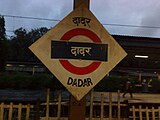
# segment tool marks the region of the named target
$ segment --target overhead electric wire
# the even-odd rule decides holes
[[[132,27],[137,28],[143,28],[156,29],[160,29],[160,26],[155,26],[141,25],[137,25],[123,24],[118,24],[114,23],[116,24],[112,23],[103,23],[101,24],[105,26],[109,26],[124,27],[130,27],[134,28]],[[62,21],[57,19],[42,18],[34,17],[22,16],[8,15],[1,15],[1,16],[13,18],[28,19],[38,20],[51,21],[57,22]],[[15,32],[12,30],[6,30],[6,32]]]
[[[142,25],[138,26],[139,25],[135,25],[121,24],[109,24],[103,23],[105,24],[101,24],[104,25],[114,26],[127,27],[135,27],[148,28],[155,28],[160,29],[160,26],[146,26]]]
[[[52,19],[44,18],[31,17],[21,16],[7,15],[3,15],[1,16],[8,17],[17,18],[28,19],[32,19],[39,20],[52,21],[56,21],[57,22],[61,20]]]

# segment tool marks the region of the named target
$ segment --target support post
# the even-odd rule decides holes
[[[70,101],[70,106],[69,111],[70,109],[69,114],[69,120],[85,120],[85,113],[86,101],[86,97],[84,97],[79,101],[77,101],[71,94]]]
[[[79,101],[78,101],[71,95],[70,99],[69,112],[69,120],[85,120],[85,116],[86,104],[86,97],[84,97]],[[87,8],[88,10],[89,8],[90,0],[74,0],[74,2],[73,9],[77,9],[76,8],[80,6],[78,5],[85,4]]]
[[[156,74],[158,75],[158,80],[160,80],[160,73]]]
[[[90,0],[74,0],[74,4],[73,9],[77,8],[80,4],[84,3],[89,10],[90,6]]]
[[[49,102],[50,98],[50,89],[48,87],[47,92],[46,105],[46,120],[49,120],[49,108],[50,100]]]

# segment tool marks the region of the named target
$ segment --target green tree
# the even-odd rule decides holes
[[[12,37],[9,45],[9,53],[8,60],[11,61],[23,61],[25,55],[24,54],[24,50],[27,39],[27,31],[25,29],[21,28],[18,29],[14,31],[15,36]]]
[[[44,27],[41,28],[33,29],[32,30],[28,32],[26,29],[22,28],[20,28],[14,31],[14,35],[15,34],[11,39],[10,43],[9,44],[9,51],[8,60],[10,61],[27,62],[36,61],[37,62],[38,60],[29,49],[28,47],[34,42],[48,31],[48,29]]]
[[[0,72],[1,72],[5,71],[6,59],[7,54],[6,41],[5,26],[5,21],[3,16],[0,16]]]
[[[41,28],[32,29],[32,30],[28,32],[29,41],[28,41],[26,45],[26,49],[25,52],[26,50],[26,55],[28,59],[28,61],[33,62],[38,62],[39,61],[28,48],[28,47],[41,37],[46,33],[49,29],[45,27],[41,27]]]

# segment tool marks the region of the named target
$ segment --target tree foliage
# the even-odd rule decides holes
[[[32,29],[29,31],[21,27],[21,28],[15,30],[14,32],[14,36],[10,37],[7,41],[5,30],[5,21],[3,16],[0,16],[0,71],[4,71],[5,69],[6,61],[26,62],[35,62],[39,61],[28,48],[31,44],[37,40],[48,31],[48,28],[44,27],[33,29]]]
[[[25,30],[24,28],[20,28],[14,31],[14,35],[9,42],[9,48],[8,61],[26,62],[37,62],[38,60],[28,48],[29,46],[43,35],[48,31],[48,29],[44,27],[41,28],[33,29],[30,31]]]
[[[6,41],[5,26],[5,21],[3,16],[0,16],[0,72],[3,72],[5,70],[6,58],[7,50],[6,45]]]
[[[51,87],[49,86],[54,84],[51,83],[53,83],[52,76],[47,74],[35,74],[34,76],[28,73],[24,73],[25,72],[21,73],[17,73],[11,74],[5,73],[0,76],[0,88],[3,89],[9,88],[10,89],[39,89]]]

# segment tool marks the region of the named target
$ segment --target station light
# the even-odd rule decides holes
[[[135,55],[136,58],[148,58],[150,56],[144,55]]]
[[[7,68],[8,67],[14,66],[11,64],[6,64]]]
[[[21,64],[23,65],[19,65],[19,67],[25,67],[25,65]]]

